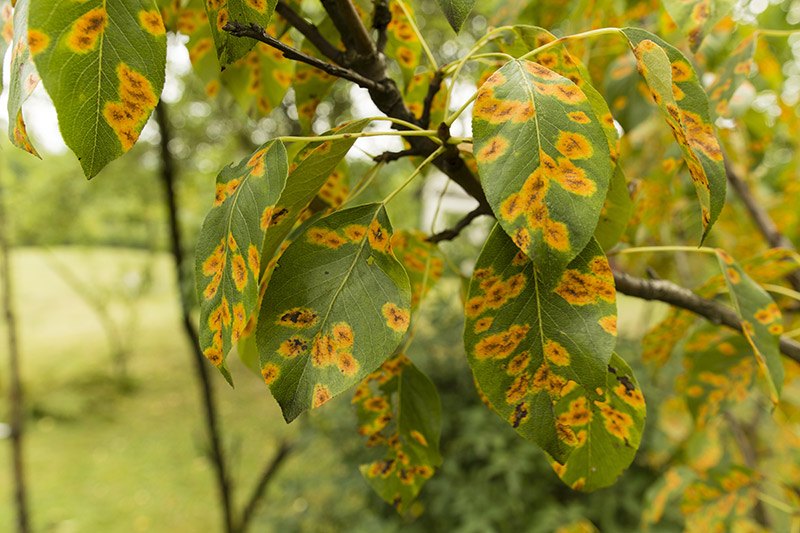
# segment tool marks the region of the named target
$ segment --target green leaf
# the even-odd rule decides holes
[[[575,441],[574,449],[564,463],[553,462],[552,466],[563,482],[574,489],[588,492],[611,485],[631,463],[640,444],[645,422],[646,410],[644,398],[632,371],[625,361],[615,353],[608,364],[605,385],[596,391],[600,398],[596,399],[579,387],[564,395],[554,407],[554,413],[560,433]]]
[[[627,181],[621,167],[618,164],[611,180],[605,202],[601,212],[599,222],[595,230],[594,237],[604,250],[610,250],[620,239],[625,231],[633,211],[634,205],[628,189]]]
[[[439,6],[445,15],[451,27],[458,33],[469,14],[472,10],[477,0],[436,0]]]
[[[662,111],[665,119],[681,149],[701,205],[704,240],[717,219],[725,202],[726,176],[722,153],[710,115],[708,98],[702,87],[692,66],[680,51],[649,32],[633,28],[626,28],[621,31],[627,38],[636,58],[639,71],[649,87],[651,96]]]
[[[82,2],[53,2],[49,0],[32,0],[28,22],[30,50],[45,88],[52,99],[58,115],[60,129],[65,142],[78,157],[86,176],[91,178],[110,162],[129,150],[136,142],[143,127],[159,99],[164,82],[166,54],[166,34],[161,17],[154,0],[121,0],[110,2],[103,0],[90,0]]]
[[[357,388],[353,400],[357,407],[360,434],[367,437],[367,447],[381,447],[382,458],[360,466],[360,471],[372,488],[387,502],[393,505],[401,513],[406,512],[426,481],[433,475],[435,467],[441,465],[442,458],[438,449],[441,429],[441,405],[435,385],[404,355],[400,354],[385,362],[379,369],[368,376]]]
[[[270,261],[274,260],[275,253],[305,209],[329,178],[356,140],[355,137],[309,143],[300,151],[290,167],[290,174],[285,186],[276,202],[272,205],[267,205],[259,218],[264,219],[267,230],[262,255],[262,273],[269,265]],[[342,134],[361,132],[370,120],[357,120],[339,126],[327,133]]]
[[[256,43],[254,39],[233,37],[222,29],[228,22],[255,23],[265,28],[268,26],[278,0],[206,0],[206,7],[209,25],[216,46],[218,58],[223,67],[243,57]]]
[[[731,12],[736,1],[732,0],[694,0],[690,1],[682,0],[664,0],[664,6],[669,14],[679,27],[689,38],[690,50],[696,52],[711,29],[724,17]]]
[[[731,115],[731,110],[729,104],[733,95],[745,79],[749,77],[752,67],[756,41],[756,33],[745,38],[733,51],[723,65],[718,77],[708,89],[709,96],[714,106],[714,111],[718,116],[727,117]]]
[[[285,420],[290,421],[306,410],[318,407],[360,381],[384,362],[398,346],[410,323],[410,289],[407,275],[391,251],[392,228],[382,204],[369,204],[340,211],[320,219],[288,246],[275,268],[264,296],[256,331],[263,376],[281,407]]]
[[[224,364],[229,350],[240,338],[257,307],[259,295],[260,264],[266,233],[271,219],[262,216],[265,210],[276,203],[286,183],[288,168],[285,146],[279,141],[271,141],[235,166],[227,166],[218,174],[214,206],[206,217],[198,239],[196,255],[196,278],[198,297],[200,304],[200,344],[204,354],[230,382],[230,376]]]
[[[28,32],[27,25],[30,0],[17,0],[14,10],[13,26],[14,28],[10,70],[11,74],[8,103],[9,129],[9,137],[14,145],[38,157],[40,156],[28,136],[22,110],[22,106],[39,83],[39,77],[32,60],[28,40]],[[6,49],[2,49],[0,57],[4,55]]]
[[[606,134],[585,93],[572,81],[537,63],[515,60],[503,66],[480,87],[473,111],[474,151],[486,196],[502,227],[533,260],[538,271],[559,273],[586,245],[594,232],[613,171],[612,160]]]
[[[478,259],[465,305],[466,321],[464,338],[468,359],[477,383],[494,410],[525,438],[536,443],[558,461],[564,462],[574,450],[575,441],[564,433],[559,433],[559,424],[554,411],[561,399],[577,388],[582,391],[590,404],[606,397],[596,390],[606,386],[607,367],[616,341],[616,294],[609,264],[598,244],[592,239],[586,247],[555,279],[538,274],[531,262],[514,244],[499,226],[495,226]]]
[[[766,379],[772,401],[777,403],[783,383],[784,374],[779,345],[780,335],[783,331],[782,318],[778,307],[766,291],[750,278],[741,267],[723,250],[717,249],[716,254],[735,308],[741,319],[744,336],[752,347],[758,364]]]

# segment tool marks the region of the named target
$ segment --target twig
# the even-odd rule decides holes
[[[240,522],[236,530],[239,533],[243,533],[247,530],[270,483],[280,467],[292,452],[293,446],[284,440],[280,445],[279,449],[264,469],[250,496],[243,510]]]
[[[199,337],[192,318],[190,299],[186,292],[191,285],[186,276],[182,239],[178,219],[178,209],[175,191],[175,165],[169,147],[171,136],[166,106],[161,100],[156,107],[155,115],[160,131],[161,178],[164,186],[166,203],[168,208],[171,249],[180,298],[183,328],[186,336],[190,343],[204,410],[206,428],[211,447],[210,454],[217,481],[217,486],[223,514],[224,530],[228,533],[233,533],[233,516],[230,478],[227,469],[227,462],[222,444],[213,390],[210,379],[206,359],[200,349]]]
[[[276,6],[276,12],[286,19],[289,24],[295,28],[326,57],[338,64],[342,65],[344,58],[343,52],[325,38],[320,32],[316,25],[309,22],[282,0],[280,0]]]
[[[24,450],[23,446],[24,424],[24,393],[21,375],[16,324],[16,316],[14,311],[12,289],[13,285],[10,252],[10,238],[6,216],[3,185],[0,181],[0,263],[2,278],[2,308],[6,324],[7,345],[9,350],[9,387],[8,394],[12,468],[13,472],[14,496],[16,511],[16,524],[18,533],[26,533],[30,531],[29,511],[24,471]]]
[[[452,240],[459,236],[462,231],[471,224],[472,221],[482,215],[490,215],[492,214],[491,210],[487,210],[484,206],[479,205],[476,209],[466,214],[462,219],[458,221],[454,227],[437,233],[430,236],[426,239],[428,242],[435,243]]]
[[[705,318],[714,324],[726,326],[737,331],[742,332],[741,320],[734,310],[713,300],[702,298],[690,290],[666,280],[649,280],[638,278],[622,272],[614,271],[614,278],[617,290],[623,294],[647,300],[664,302],[679,308],[685,309]],[[796,362],[800,362],[800,343],[783,335],[780,339],[780,350],[783,354]]]
[[[432,106],[436,95],[439,91],[444,77],[444,73],[441,69],[436,71],[429,85],[427,93],[423,103],[423,111],[419,120],[419,124],[424,128],[428,128],[430,123],[431,117]]]
[[[795,246],[786,236],[782,234],[768,213],[755,198],[747,183],[735,171],[726,158],[725,167],[728,181],[745,206],[755,224],[770,246],[774,248],[784,248],[795,251]],[[786,277],[795,290],[800,291],[800,271],[795,271]]]
[[[286,58],[304,63],[319,69],[333,76],[349,80],[367,89],[373,89],[378,86],[375,82],[348,68],[331,64],[317,58],[308,55],[268,35],[262,26],[253,23],[245,25],[236,21],[231,21],[222,28],[235,37],[248,37],[264,43],[281,51]]]
[[[374,9],[372,26],[377,32],[376,48],[378,52],[383,53],[388,40],[387,31],[387,26],[391,23],[392,17],[390,9],[388,7],[388,0],[376,0]]]
[[[397,151],[388,151],[373,157],[373,161],[377,163],[386,163],[396,161],[404,157],[415,156],[420,156],[427,155],[423,152],[414,148]]]

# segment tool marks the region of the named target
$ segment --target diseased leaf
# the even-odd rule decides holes
[[[382,457],[360,467],[360,471],[372,488],[387,502],[393,505],[401,513],[405,513],[416,498],[423,485],[434,474],[434,468],[440,465],[442,460],[439,450],[439,443],[441,428],[441,406],[436,387],[405,355],[399,354],[390,359],[363,381],[356,390],[353,400],[357,407],[360,434],[368,438],[366,444],[369,448],[378,447],[383,451]]]
[[[752,348],[743,336],[711,326],[706,326],[691,336],[684,346],[685,388],[686,401],[698,427],[702,427],[719,415],[722,410],[732,403],[746,400],[758,371],[752,353]]]
[[[469,14],[472,10],[477,0],[436,0],[445,15],[451,27],[458,33]]]
[[[693,52],[697,51],[708,33],[721,19],[730,13],[736,0],[664,0],[664,6],[669,14],[683,32],[688,35],[690,48]]]
[[[234,37],[222,29],[228,22],[255,23],[265,28],[268,26],[278,0],[205,0],[208,21],[214,41],[220,63],[223,67],[243,57],[256,43],[255,39]]]
[[[606,134],[585,93],[570,80],[537,63],[516,60],[508,62],[480,87],[473,111],[474,151],[486,196],[501,225],[519,247],[533,259],[537,271],[558,273],[587,245],[595,229],[613,170]]]
[[[360,381],[384,362],[398,346],[410,323],[410,289],[407,275],[391,251],[392,228],[382,204],[369,204],[336,212],[315,222],[286,249],[275,268],[264,296],[256,332],[263,376],[281,407],[285,420],[290,421],[306,410],[318,407]]]
[[[11,56],[10,78],[8,104],[9,128],[9,137],[14,145],[38,157],[40,156],[28,136],[22,110],[22,106],[35,89],[40,80],[32,59],[28,41],[29,39],[27,25],[30,0],[17,0],[14,10],[14,24],[13,42]],[[0,57],[4,55],[5,50],[3,50]],[[35,38],[32,43],[36,44]]]
[[[434,77],[434,73],[429,71],[424,73],[414,75],[409,82],[406,89],[406,100],[408,109],[418,118],[421,118],[424,110],[424,102],[429,90],[430,85]],[[435,95],[432,102],[430,111],[430,124],[436,125],[441,123],[445,117],[444,109],[446,92],[446,87],[443,82]]]
[[[701,204],[704,240],[719,215],[725,202],[726,176],[722,153],[710,116],[708,99],[691,65],[681,52],[654,35],[643,30],[626,27],[623,32],[632,47],[639,71],[649,87],[651,97],[661,110],[682,152]]]
[[[559,434],[574,442],[574,449],[563,464],[553,461],[552,466],[563,482],[574,489],[588,492],[611,485],[632,462],[640,443],[645,421],[646,411],[644,398],[632,371],[625,361],[614,353],[609,363],[605,386],[595,392],[601,397],[595,400],[580,387],[576,387],[561,398],[554,408]]]
[[[519,250],[499,226],[495,226],[478,259],[465,305],[466,321],[464,338],[468,359],[477,383],[493,409],[525,438],[536,443],[558,461],[565,462],[578,444],[574,432],[564,430],[555,413],[562,399],[576,390],[581,391],[588,405],[604,400],[605,393],[596,392],[607,385],[607,368],[616,341],[616,294],[611,270],[602,250],[594,240],[554,279],[537,273],[529,259]]]
[[[426,234],[420,231],[412,230],[402,230],[395,233],[392,239],[392,247],[395,255],[403,266],[409,277],[411,289],[411,306],[412,314],[418,307],[432,286],[441,278],[444,264],[443,257],[439,249],[436,245],[426,241]]]
[[[720,73],[708,90],[710,99],[718,116],[727,117],[731,115],[729,103],[734,93],[749,76],[752,68],[756,41],[756,36],[753,34],[745,38],[733,51],[723,65]]]
[[[58,113],[59,126],[65,142],[79,158],[86,177],[91,178],[110,162],[129,150],[135,144],[144,125],[159,99],[164,82],[166,54],[166,31],[154,0],[121,0],[110,2],[103,0],[89,0],[82,2],[57,2],[35,0],[31,3],[28,24],[28,44],[37,69]]]
[[[265,206],[259,217],[267,231],[262,254],[262,272],[267,269],[275,259],[275,253],[291,230],[295,222],[301,218],[304,210],[328,180],[354,143],[356,138],[345,138],[309,143],[298,153],[290,167],[290,174],[285,187],[274,204]],[[369,122],[368,120],[357,120],[341,125],[328,133],[343,134],[360,132]]]
[[[395,59],[400,67],[403,77],[404,84],[406,87],[414,75],[416,67],[420,64],[420,59],[422,52],[422,46],[402,8],[396,0],[391,0],[389,6],[391,13],[391,20],[386,29],[387,35],[386,49],[385,53],[387,57]],[[408,10],[413,14],[409,5]]]
[[[594,234],[595,238],[604,250],[610,250],[620,239],[625,231],[633,212],[634,205],[629,192],[627,182],[621,167],[618,164],[610,183],[604,206],[601,211],[600,218]]]
[[[782,387],[784,374],[779,346],[779,338],[783,330],[781,313],[777,305],[767,293],[745,273],[743,269],[723,250],[717,249],[717,257],[735,308],[740,317],[744,335],[752,347],[759,366],[767,381],[772,401],[777,403]]]
[[[643,508],[642,521],[645,527],[660,522],[668,505],[673,504],[683,493],[687,485],[693,481],[696,477],[693,471],[684,465],[671,468],[649,488],[645,494],[645,500],[646,504]]]
[[[269,219],[265,222],[261,214],[270,206],[275,205],[286,183],[288,166],[285,148],[280,141],[271,141],[235,166],[228,166],[221,171],[217,178],[214,206],[207,216],[198,239],[196,255],[196,280],[200,312],[200,345],[205,356],[231,381],[225,362],[228,352],[244,333],[245,329],[257,308],[259,295],[260,265]]]

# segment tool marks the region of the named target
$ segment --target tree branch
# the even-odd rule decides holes
[[[416,149],[412,148],[398,151],[388,151],[373,157],[373,161],[377,163],[386,163],[396,161],[404,157],[417,156],[427,155]]]
[[[377,87],[375,82],[348,68],[331,64],[317,58],[308,55],[268,35],[264,28],[254,23],[245,25],[236,21],[232,21],[223,26],[224,30],[237,37],[248,37],[266,44],[281,51],[286,58],[307,64],[323,71],[333,76],[349,80],[368,90]]]
[[[388,6],[388,0],[375,0],[372,26],[377,32],[376,48],[379,53],[383,53],[388,40],[387,33],[387,26],[391,23],[392,17],[391,12]]]
[[[726,326],[741,333],[742,329],[741,320],[734,310],[713,300],[702,298],[690,290],[666,280],[647,280],[635,277],[622,272],[614,271],[614,277],[616,289],[623,294],[647,300],[664,302],[679,308],[687,310],[705,318],[714,324]],[[783,335],[780,339],[780,349],[783,354],[796,362],[800,362],[800,343]]]
[[[421,127],[428,128],[430,124],[432,107],[435,96],[439,92],[444,77],[444,73],[441,69],[436,71],[429,85],[427,93],[423,103],[423,111],[419,121]]]
[[[341,36],[348,53],[358,56],[364,61],[372,59],[377,53],[376,48],[353,3],[349,0],[321,0],[323,7],[328,14]]]
[[[283,440],[280,445],[276,453],[264,469],[255,486],[249,499],[243,510],[240,522],[236,530],[239,533],[243,533],[247,530],[270,483],[280,467],[290,454],[294,446]]]
[[[288,23],[296,29],[325,56],[339,65],[343,65],[344,57],[343,52],[326,39],[320,32],[316,25],[309,22],[282,0],[280,0],[276,6],[276,12],[288,21]]]
[[[210,454],[217,481],[217,486],[223,514],[224,532],[233,533],[233,515],[230,478],[227,469],[227,462],[222,444],[213,388],[210,379],[205,356],[201,352],[198,334],[191,316],[191,303],[186,289],[192,285],[187,279],[186,275],[182,241],[178,219],[178,209],[175,191],[175,164],[168,146],[171,138],[169,120],[165,104],[161,101],[157,104],[155,115],[161,135],[160,143],[161,169],[161,177],[164,187],[166,203],[168,208],[171,249],[180,299],[184,332],[190,344],[204,411],[206,428],[211,447]]]
[[[745,206],[753,221],[770,246],[774,248],[785,248],[796,252],[794,244],[784,235],[780,231],[764,207],[757,201],[745,180],[735,172],[727,158],[725,158],[725,167],[728,181]],[[786,277],[795,290],[800,291],[800,271],[795,271]]]
[[[459,236],[462,231],[471,224],[473,220],[483,215],[492,215],[491,210],[487,210],[484,206],[480,205],[475,209],[466,214],[462,219],[458,221],[454,227],[429,236],[426,240],[432,243],[439,243],[439,242],[452,240]]]

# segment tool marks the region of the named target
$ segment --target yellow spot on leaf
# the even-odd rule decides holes
[[[302,329],[313,326],[316,322],[318,317],[317,313],[308,308],[296,307],[295,308],[288,310],[279,317],[277,324],[282,326]]]
[[[88,11],[77,19],[73,24],[71,29],[67,37],[67,46],[73,51],[77,53],[87,53],[96,47],[98,39],[105,29],[108,22],[107,11],[102,7],[98,7]]]
[[[45,50],[49,44],[49,36],[41,31],[33,29],[29,29],[28,34],[28,45],[31,55],[35,56]]]
[[[563,155],[569,159],[586,159],[592,157],[593,153],[593,149],[590,143],[586,137],[578,133],[573,132],[561,131],[556,142],[556,149]]]
[[[317,383],[314,387],[312,399],[312,407],[316,409],[331,399],[331,394],[329,388],[323,384]]]
[[[614,315],[610,315],[597,320],[602,329],[608,333],[615,336],[617,335],[617,317]]]
[[[508,330],[495,334],[487,336],[482,339],[476,344],[475,351],[475,358],[480,359],[494,358],[501,359],[507,357],[512,354],[527,334],[530,329],[529,325],[512,325]]]
[[[349,353],[339,353],[338,358],[337,365],[342,374],[348,377],[351,377],[357,374],[360,365],[353,355]]]
[[[558,342],[551,340],[547,340],[544,345],[544,355],[548,361],[558,366],[567,366],[570,362],[569,352]]]
[[[236,252],[233,256],[231,264],[231,271],[234,283],[238,291],[242,292],[246,286],[248,281],[248,273],[245,261],[242,255]]]
[[[485,317],[476,321],[474,327],[474,333],[481,333],[487,331],[491,326],[493,322],[493,317]]]
[[[280,344],[277,350],[278,353],[284,357],[289,358],[293,358],[305,352],[308,348],[308,342],[300,336],[294,336],[287,339]]]
[[[147,11],[143,10],[139,12],[138,17],[142,28],[153,36],[160,36],[165,35],[165,27],[160,13],[156,9]]]
[[[280,368],[276,365],[272,363],[268,363],[261,369],[261,373],[264,380],[265,384],[270,385],[277,379],[280,373]]]
[[[408,310],[400,308],[395,304],[390,302],[383,305],[381,310],[388,327],[396,332],[403,333],[408,329],[410,321],[410,314]]]
[[[592,121],[587,114],[582,111],[575,111],[573,112],[569,112],[567,115],[570,120],[580,124],[586,124]]]

